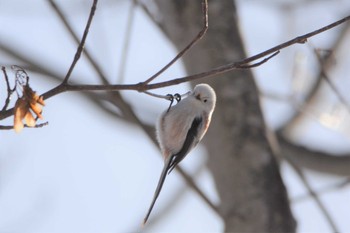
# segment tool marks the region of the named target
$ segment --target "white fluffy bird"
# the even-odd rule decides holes
[[[216,95],[214,90],[207,84],[199,84],[195,86],[193,91],[185,98],[160,116],[157,126],[157,138],[160,145],[161,151],[164,157],[165,161],[164,167],[159,180],[153,199],[144,220],[143,224],[146,223],[164,183],[166,177],[185,156],[199,143],[205,134],[209,126],[216,102]]]

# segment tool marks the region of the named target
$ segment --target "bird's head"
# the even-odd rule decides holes
[[[211,112],[214,110],[216,102],[216,96],[215,92],[213,88],[207,84],[199,84],[195,86],[193,92],[191,93],[194,97],[196,99],[201,102],[201,104],[206,111]]]

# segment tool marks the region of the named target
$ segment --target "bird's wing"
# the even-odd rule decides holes
[[[171,155],[170,164],[169,162],[168,170],[168,174],[172,171],[179,162],[187,155],[191,148],[197,144],[199,140],[198,137],[199,128],[203,126],[203,118],[201,117],[195,117],[193,121],[190,128],[187,133],[184,143],[181,149],[177,154]]]

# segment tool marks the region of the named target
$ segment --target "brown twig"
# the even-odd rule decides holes
[[[350,114],[350,107],[348,103],[344,97],[342,95],[338,89],[335,85],[330,79],[328,75],[324,66],[324,62],[319,53],[315,48],[314,51],[315,53],[320,66],[320,74],[321,78],[323,78],[332,90],[338,99],[345,107],[348,113]]]
[[[250,63],[251,62],[265,57],[276,52],[281,50],[294,44],[305,43],[307,39],[323,32],[331,29],[349,20],[350,20],[350,16],[346,17],[326,26],[283,43],[265,51],[258,54],[242,60],[237,62],[232,63],[212,69],[212,70],[171,80],[152,84],[144,84],[144,82],[139,83],[135,84],[113,85],[70,85],[65,82],[50,90],[43,94],[44,98],[46,99],[63,92],[70,91],[108,91],[131,90],[135,90],[140,92],[144,91],[163,87],[170,86],[203,78],[216,76],[239,68]],[[0,120],[4,119],[12,115],[13,108],[0,113]],[[76,63],[79,59],[81,53],[82,43],[79,46],[77,53],[70,69],[75,66]],[[92,9],[93,12],[96,7],[97,0],[95,0]],[[66,76],[65,80],[70,77],[71,70]],[[89,17],[90,20],[93,17]]]
[[[215,76],[228,72],[241,67],[248,64],[253,61],[263,58],[271,54],[281,50],[294,44],[301,43],[306,43],[307,39],[316,35],[339,25],[349,20],[350,20],[350,16],[347,17],[314,31],[295,38],[274,47],[251,57],[242,60],[237,62],[232,63],[212,69],[212,70],[171,80],[157,83],[144,85],[144,83],[119,85],[87,85],[71,86],[67,87],[67,91],[92,91],[105,90],[109,91],[124,90],[133,90],[142,91],[154,89],[178,84],[191,81],[198,79]]]
[[[181,51],[166,65],[160,70],[145,81],[144,80],[143,85],[148,84],[156,78],[166,70],[172,65],[179,59],[188,51],[200,40],[201,40],[207,31],[208,29],[208,4],[207,0],[202,0],[202,4],[203,22],[203,27],[201,30],[193,40]]]
[[[94,14],[95,13],[98,0],[94,0],[91,9],[87,23],[82,37],[72,63],[61,85],[67,84],[68,81],[75,66],[78,61],[79,60],[84,48],[86,39],[89,31]],[[68,24],[63,15],[56,4],[55,4],[53,0],[48,1],[50,2],[53,8],[58,14],[64,23],[68,25]],[[74,35],[75,35],[72,29],[71,30],[71,34]]]
[[[187,76],[185,77],[175,79],[168,81],[152,84],[146,86],[147,89],[154,89],[162,87],[169,86],[191,81],[198,79],[210,77],[219,75],[231,71],[256,60],[263,58],[271,54],[281,50],[294,44],[301,44],[306,43],[308,39],[314,36],[323,32],[331,29],[345,22],[350,20],[350,16],[348,16],[331,24],[311,32],[297,37],[267,50],[258,54],[242,60],[237,62],[231,63],[205,72]]]
[[[306,178],[302,170],[288,157],[281,151],[281,146],[276,134],[272,130],[268,129],[267,130],[267,136],[270,147],[273,154],[276,158],[282,158],[286,160],[291,166],[301,180],[302,184],[304,185],[307,190],[309,194],[315,202],[319,209],[326,219],[328,223],[331,227],[333,232],[339,232],[335,223],[333,219],[323,203],[322,202],[318,196],[319,195],[315,192]]]
[[[271,55],[265,58],[261,61],[253,64],[243,65],[238,66],[237,68],[244,69],[253,68],[259,66],[268,61],[275,56],[281,52],[279,50],[275,52]]]
[[[316,81],[307,93],[302,102],[295,103],[291,102],[295,107],[296,111],[292,115],[288,121],[284,126],[277,130],[276,134],[281,145],[283,155],[294,161],[298,166],[320,172],[340,176],[350,176],[350,172],[349,168],[350,164],[350,154],[345,152],[340,154],[336,153],[323,152],[316,149],[300,145],[297,144],[288,140],[288,127],[291,127],[295,124],[306,114],[316,120],[318,119],[316,114],[310,113],[310,106],[315,102],[313,101],[317,96],[318,90],[322,83],[322,70],[319,70]],[[344,26],[343,30],[340,31],[335,41],[330,50],[335,54],[341,49],[341,45],[348,42],[346,36],[350,29],[350,22],[347,22]],[[322,68],[327,71],[328,67],[332,66],[332,57],[329,56],[323,59],[323,64]]]
[[[291,160],[286,157],[284,157],[292,167],[297,174],[301,180],[306,189],[307,189],[310,196],[314,200],[321,212],[323,214],[331,228],[332,228],[332,232],[340,232],[328,210],[327,209],[320,199],[317,193],[313,189],[306,178],[302,170]]]
[[[315,81],[312,86],[306,94],[304,98],[302,103],[298,104],[299,105],[297,111],[292,114],[289,119],[287,124],[285,125],[291,125],[299,120],[302,115],[303,111],[299,111],[299,109],[307,109],[310,104],[312,104],[313,100],[318,92],[319,88],[322,83],[322,71],[320,70],[316,80]],[[346,35],[350,28],[350,23],[349,21],[344,25],[344,29],[338,34],[334,44],[333,45],[331,50],[336,54],[336,53],[340,48],[340,44],[345,43],[344,40],[346,40]],[[327,67],[331,64],[332,60],[327,57],[323,62],[323,68]],[[282,127],[286,129],[286,126]],[[281,132],[284,129],[280,129]]]
[[[7,108],[9,104],[12,93],[15,91],[15,87],[14,89],[11,89],[9,80],[7,74],[6,70],[4,66],[2,66],[2,69],[6,83],[7,89],[7,95],[4,106],[3,107],[1,111],[5,111]]]
[[[49,122],[43,122],[45,123],[38,124],[32,127],[29,126],[25,124],[24,127],[27,128],[41,128],[49,124],[47,123]],[[9,126],[6,126],[0,125],[0,130],[13,130],[14,128],[14,126],[13,125]]]
[[[136,0],[133,0],[130,6],[130,8],[128,14],[128,18],[126,24],[126,30],[124,38],[123,46],[121,54],[121,59],[117,80],[118,83],[124,83],[125,70],[128,58],[131,38],[132,31],[134,23],[135,9],[137,2]]]
[[[322,188],[317,189],[315,192],[320,195],[331,192],[338,191],[350,185],[350,179],[349,177],[339,181],[338,181],[333,184],[328,185]],[[291,201],[295,203],[296,202],[300,202],[307,199],[311,197],[310,193],[306,194],[302,194],[292,198]]]
[[[281,146],[282,154],[295,162],[299,166],[323,173],[340,176],[344,176],[349,177],[350,175],[350,168],[349,170],[350,162],[350,153],[346,153],[338,154],[319,151],[288,141],[282,131],[277,131],[276,133],[279,142]]]

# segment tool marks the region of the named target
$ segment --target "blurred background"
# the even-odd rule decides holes
[[[120,91],[124,104],[111,101],[111,96],[119,93],[91,92],[66,92],[45,100],[46,105],[43,110],[44,120],[37,123],[49,122],[47,126],[16,133],[12,130],[1,130],[0,135],[0,232],[223,232],[226,228],[224,219],[190,188],[176,170],[167,179],[147,226],[140,227],[154,192],[163,164],[158,148],[146,132],[154,135],[152,128],[158,117],[168,106],[169,102],[134,91]],[[264,119],[269,128],[287,140],[280,143],[288,147],[294,146],[296,168],[281,158],[280,169],[287,191],[293,215],[297,222],[297,232],[349,232],[350,184],[350,142],[349,106],[350,98],[348,93],[350,68],[349,43],[350,36],[349,23],[345,24],[309,39],[308,43],[290,46],[268,62],[252,70],[258,87]],[[92,60],[85,55],[79,60],[70,80],[73,84],[137,83],[145,80],[154,74],[173,58],[178,52],[157,25],[157,4],[152,1],[101,0],[98,4],[85,47]],[[27,71],[32,89],[41,94],[60,84],[73,60],[78,45],[59,16],[59,11],[78,38],[82,36],[93,1],[82,0],[42,1],[0,0],[0,65],[5,66],[12,85],[15,76],[10,66],[14,64],[21,66]],[[345,0],[332,1],[322,0],[276,1],[238,1],[236,3],[238,23],[248,57],[298,36],[317,29],[349,15],[350,2]],[[204,143],[200,145],[180,164],[214,205],[222,204],[211,172],[206,166],[208,155]],[[163,81],[185,76],[187,71],[180,60],[156,80]],[[184,93],[192,88],[189,83],[154,90],[156,94]],[[7,95],[5,81],[1,73],[0,86],[0,104],[4,103]],[[126,113],[130,107],[147,130],[145,131]],[[12,116],[0,121],[0,125],[13,125]],[[16,95],[12,96],[10,107],[14,106]],[[216,18],[209,18],[209,24]]]

